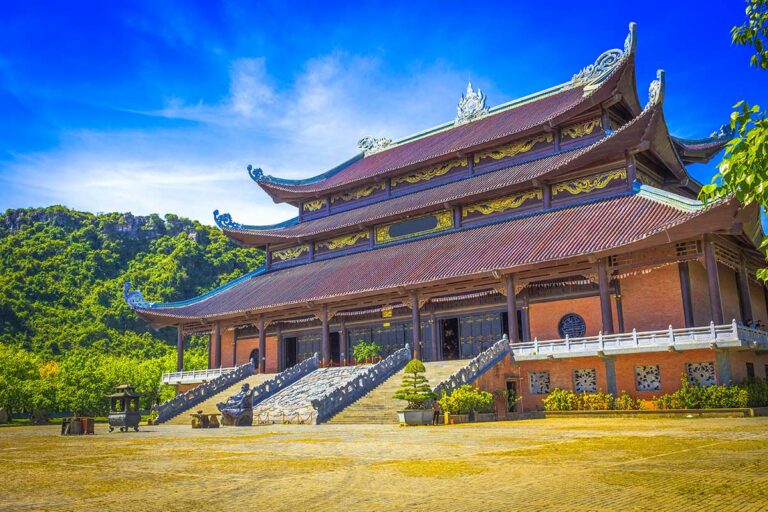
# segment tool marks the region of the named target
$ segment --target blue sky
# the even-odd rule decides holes
[[[213,209],[231,212],[236,221],[259,224],[275,222],[293,215],[295,208],[275,204],[248,178],[245,168],[249,162],[276,176],[295,178],[317,174],[354,155],[358,138],[369,135],[397,138],[454,118],[456,102],[470,79],[496,104],[564,82],[607,49],[622,46],[630,20],[638,23],[637,76],[641,99],[659,67],[667,70],[666,118],[673,134],[684,137],[705,137],[727,121],[732,105],[741,99],[767,106],[768,74],[748,67],[749,49],[730,45],[729,28],[744,21],[744,5],[740,0],[640,2],[352,2],[175,2],[171,1],[55,2],[0,0],[4,20],[0,36],[0,209],[61,204],[81,210],[174,213],[211,223]],[[707,182],[715,168],[714,164],[691,167],[696,178]]]

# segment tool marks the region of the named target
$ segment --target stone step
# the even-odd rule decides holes
[[[255,374],[247,377],[233,384],[227,388],[209,398],[203,402],[184,411],[162,424],[165,425],[187,425],[191,424],[191,419],[190,414],[200,410],[207,414],[211,414],[219,412],[216,406],[217,403],[224,402],[230,397],[239,392],[243,384],[247,382],[252,389],[267,380],[275,377],[276,374]]]
[[[397,423],[397,411],[403,409],[404,403],[391,397],[400,386],[404,372],[401,370],[357,401],[332,418],[328,423],[337,424],[346,424],[359,423],[380,424]],[[425,362],[426,376],[432,388],[449,377],[467,364],[468,360]]]

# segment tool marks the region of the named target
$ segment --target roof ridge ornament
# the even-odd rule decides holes
[[[380,138],[376,138],[371,136],[367,136],[360,139],[357,144],[358,148],[363,151],[364,155],[367,156],[377,153],[386,149],[392,144],[392,140],[384,137]]]
[[[233,229],[238,230],[243,229],[243,225],[234,221],[229,213],[224,213],[220,215],[217,208],[213,213],[215,223],[219,228],[224,229]]]
[[[481,118],[488,114],[489,108],[485,106],[486,97],[479,87],[475,93],[470,80],[467,85],[466,94],[462,94],[457,106],[457,117],[453,125],[458,125],[470,122]]]
[[[652,81],[649,87],[649,102],[646,107],[647,108],[654,106],[661,105],[663,102],[665,94],[665,72],[662,68],[657,71],[657,79]]]
[[[126,302],[132,309],[141,308],[148,308],[152,307],[152,303],[145,301],[141,292],[137,290],[132,291],[130,290],[131,286],[130,282],[125,282],[123,289],[123,295]]]
[[[637,25],[634,21],[629,24],[629,32],[625,40],[623,50],[617,49],[611,49],[600,54],[593,64],[588,65],[579,72],[573,75],[571,82],[571,86],[579,86],[583,85],[587,87],[595,85],[599,83],[609,75],[616,67],[630,56],[634,54],[636,47],[636,29]]]
[[[249,164],[247,167],[247,170],[250,176],[253,180],[257,182],[262,180],[264,178],[264,174],[262,169],[261,168],[257,168]]]

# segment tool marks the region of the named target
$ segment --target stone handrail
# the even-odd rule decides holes
[[[229,367],[225,368],[218,368],[176,372],[163,372],[161,383],[165,385],[170,385],[182,383],[192,383],[196,382],[209,381],[221,375],[237,370],[237,367]]]
[[[332,417],[353,403],[404,367],[411,358],[411,350],[408,344],[403,348],[398,350],[383,360],[362,371],[352,379],[316,400],[312,400],[312,405],[316,412],[315,419],[318,424],[329,421]]]
[[[152,406],[152,410],[157,412],[157,416],[153,423],[158,424],[163,423],[183,412],[201,403],[210,397],[232,385],[236,382],[245,378],[253,374],[253,365],[251,361],[249,363],[239,366],[236,370],[222,374],[212,379],[184,392],[177,395],[173,398],[161,404]]]
[[[666,330],[639,332],[635,330],[625,333],[576,338],[569,338],[540,341],[535,338],[533,342],[513,343],[512,349],[516,359],[540,358],[561,354],[565,356],[571,354],[624,352],[639,349],[667,349],[671,348],[690,349],[718,344],[724,347],[749,345],[768,347],[768,332],[739,325],[735,320],[729,324],[719,325],[712,323],[708,326],[673,329],[671,325]]]
[[[252,402],[254,406],[270,397],[274,395],[279,391],[287,387],[300,379],[306,375],[318,369],[320,367],[318,354],[316,353],[311,357],[289,368],[278,374],[273,378],[268,380],[253,388],[252,392],[253,398]]]
[[[445,380],[439,383],[433,390],[439,399],[443,394],[450,395],[454,390],[463,385],[471,383],[504,358],[511,351],[509,341],[505,334],[504,337],[489,348],[470,360],[467,365],[463,367]]]

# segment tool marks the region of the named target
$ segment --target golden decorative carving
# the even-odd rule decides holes
[[[433,233],[453,228],[453,212],[450,210],[446,210],[416,218],[433,217],[437,220],[435,227],[427,230],[406,234],[408,235],[392,236],[390,233],[390,228],[395,225],[399,224],[403,221],[383,225],[376,228],[376,243],[384,243],[401,240]]]
[[[602,122],[601,118],[596,118],[591,120],[575,124],[562,128],[561,133],[563,139],[567,136],[572,139],[574,139],[591,134],[596,128],[601,126]]]
[[[643,172],[637,172],[636,175],[637,179],[643,184],[659,188],[663,186],[661,182],[654,178]]]
[[[491,158],[495,160],[507,157],[512,157],[529,151],[537,144],[541,142],[551,143],[553,139],[552,133],[544,133],[521,141],[517,141],[509,144],[476,153],[474,156],[474,162],[478,163],[485,158]]]
[[[341,236],[316,243],[317,247],[324,247],[330,250],[338,249],[355,245],[360,240],[369,238],[369,231],[362,231],[353,234]]]
[[[466,206],[462,208],[462,217],[466,217],[472,213],[478,212],[483,215],[495,213],[517,208],[527,201],[533,199],[543,199],[543,193],[541,189],[533,189],[517,194],[503,197],[498,199],[481,202]]]
[[[303,210],[308,212],[312,212],[322,209],[326,204],[326,198],[322,198],[318,199],[304,202],[302,206]]]
[[[378,183],[364,187],[348,192],[335,194],[331,196],[331,203],[338,201],[349,201],[358,199],[369,196],[376,191],[383,190],[386,186],[382,183]]]
[[[566,192],[572,195],[576,195],[606,188],[612,182],[619,179],[627,180],[627,170],[623,168],[594,175],[568,182],[557,183],[552,186],[552,192],[553,196]]]
[[[303,255],[304,253],[309,251],[309,246],[306,244],[297,246],[274,251],[272,253],[273,260],[287,261],[291,260],[296,259]]]
[[[466,167],[468,163],[466,158],[455,160],[442,164],[431,167],[426,170],[392,178],[390,186],[395,187],[403,183],[407,183],[414,184],[423,181],[428,181],[432,179],[446,174],[453,169],[457,167]]]

